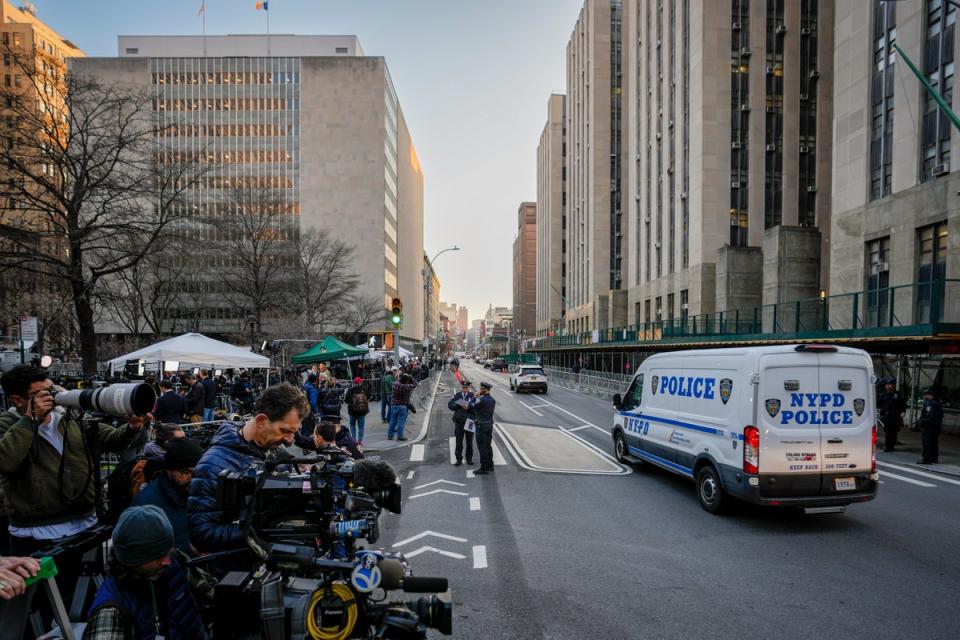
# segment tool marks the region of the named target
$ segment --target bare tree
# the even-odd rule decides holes
[[[6,120],[0,152],[0,166],[7,183],[0,209],[0,269],[59,279],[69,284],[85,374],[97,371],[94,296],[101,279],[136,267],[152,250],[185,208],[178,206],[199,173],[196,158],[180,156],[166,148],[156,131],[152,101],[148,93],[118,84],[107,84],[34,58],[33,52],[16,47],[5,47],[3,53],[10,58],[17,81],[0,89]]]
[[[294,298],[298,303],[298,309],[308,330],[323,332],[332,325],[336,326],[341,318],[349,296],[359,283],[359,279],[354,272],[354,248],[342,241],[334,238],[321,229],[314,227],[301,232],[295,241],[296,259],[294,289],[296,293]]]
[[[349,335],[356,341],[358,333],[362,333],[374,325],[385,321],[386,313],[382,298],[375,296],[364,297],[358,296],[348,296],[335,315],[335,320],[343,334]]]

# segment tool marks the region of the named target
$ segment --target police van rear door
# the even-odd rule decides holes
[[[821,442],[820,427],[812,417],[820,402],[819,361],[816,354],[803,354],[792,351],[783,351],[762,355],[760,363],[759,395],[757,399],[757,426],[760,432],[759,472],[761,497],[770,499],[780,497],[819,495],[821,488],[820,468]]]
[[[875,409],[871,383],[872,365],[865,352],[853,352],[844,350],[836,352],[823,352],[818,355],[820,363],[820,384],[821,394],[830,396],[830,409],[820,427],[822,439],[822,495],[840,494],[865,489],[871,472],[873,451],[872,437]]]

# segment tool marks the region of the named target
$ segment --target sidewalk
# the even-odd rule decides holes
[[[408,441],[398,442],[395,435],[393,440],[387,440],[388,423],[381,421],[381,409],[380,402],[371,402],[370,407],[370,412],[366,417],[363,449],[365,454],[376,455],[384,451],[395,449],[419,442],[426,434],[424,427],[429,418],[442,374],[420,383],[430,385],[428,393],[420,403],[416,404],[417,413],[409,413],[403,433]]]
[[[922,470],[960,477],[960,436],[946,433],[941,433],[939,441],[940,447],[939,464],[933,465],[917,465],[921,455],[921,440],[920,433],[904,429],[899,432],[898,439],[899,443],[894,452],[890,453],[882,451],[884,437],[882,431],[878,434],[879,441],[877,453],[879,461],[900,464]]]

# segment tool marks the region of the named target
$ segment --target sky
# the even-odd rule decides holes
[[[468,306],[471,320],[483,316],[488,306],[512,306],[512,247],[517,229],[517,209],[522,201],[536,201],[536,149],[547,115],[549,94],[565,91],[565,49],[583,0],[269,0],[271,33],[358,35],[365,54],[385,57],[424,172],[425,221],[424,248],[431,258],[445,248],[459,245],[460,251],[446,253],[435,261],[443,301]],[[91,56],[114,56],[117,52],[116,35],[201,34],[200,0],[34,0],[39,17]],[[206,34],[266,33],[266,17],[253,0],[206,0]]]

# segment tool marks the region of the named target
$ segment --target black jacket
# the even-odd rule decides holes
[[[479,424],[492,424],[494,417],[494,413],[496,404],[496,400],[488,394],[481,396],[477,395],[470,405],[475,414],[474,420]]]
[[[204,390],[203,385],[198,379],[190,388],[185,400],[188,415],[202,415],[204,406]]]
[[[204,394],[204,408],[216,408],[217,404],[217,397],[219,393],[219,388],[217,382],[210,377],[203,379],[202,383]]]
[[[171,389],[159,397],[156,402],[154,410],[154,416],[157,422],[168,423],[181,424],[185,422],[184,416],[186,408],[184,398]]]
[[[366,390],[365,385],[361,383],[360,385],[354,385],[346,392],[345,401],[350,416],[364,416],[370,413],[369,404],[369,394]],[[353,399],[358,393],[363,393],[367,398],[367,410],[364,412],[355,412],[353,409]]]
[[[924,430],[939,431],[941,427],[943,418],[943,413],[942,406],[939,400],[933,399],[931,400],[925,400],[918,423],[919,427]]]
[[[457,424],[463,424],[474,416],[473,412],[468,409],[465,409],[456,404],[460,400],[465,400],[470,403],[476,396],[471,392],[464,394],[461,390],[454,395],[452,399],[448,402],[448,409],[454,412],[453,421]]]

